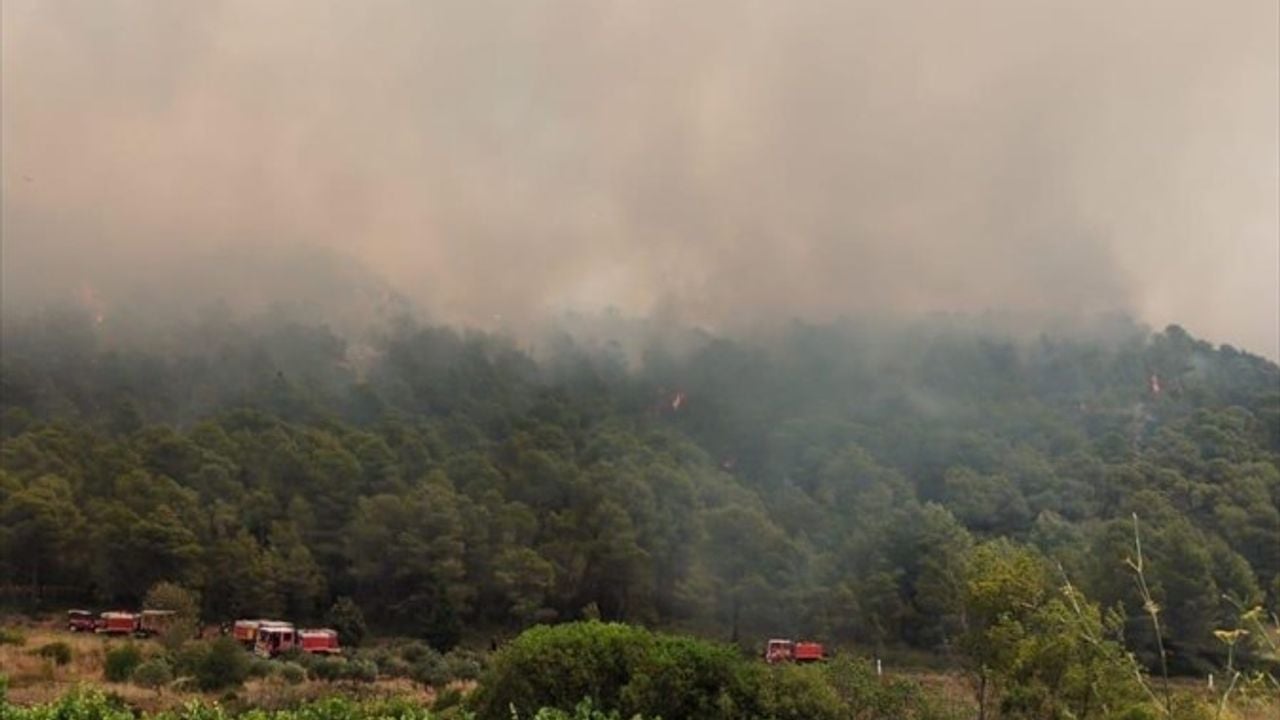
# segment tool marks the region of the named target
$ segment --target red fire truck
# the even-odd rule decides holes
[[[139,615],[134,613],[121,611],[109,611],[100,614],[95,631],[102,634],[115,635],[125,635],[135,633],[139,628]]]
[[[262,622],[261,620],[254,620],[242,619],[234,622],[231,632],[232,637],[238,642],[248,648],[252,648],[256,641],[256,637],[258,628]]]
[[[170,629],[177,620],[177,612],[169,610],[158,610],[148,609],[142,611],[138,617],[138,627],[136,633],[141,637],[150,637],[162,634]]]
[[[340,654],[338,634],[334,629],[303,629],[298,632],[301,648],[304,652],[314,654]]]
[[[68,622],[67,627],[70,632],[94,632],[97,626],[97,621],[92,611],[76,609],[68,611]]]
[[[801,663],[825,661],[825,650],[822,644],[814,642],[797,642],[785,639],[770,639],[766,646],[764,658],[770,665],[785,662],[794,662]]]
[[[298,642],[297,633],[292,623],[277,621],[260,621],[257,628],[254,646],[254,653],[264,657],[273,657],[297,648]]]

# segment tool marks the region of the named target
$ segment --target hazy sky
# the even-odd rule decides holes
[[[254,261],[313,244],[347,253],[440,318],[484,324],[496,315],[519,320],[566,308],[614,305],[639,314],[656,310],[710,325],[796,316],[947,310],[1073,313],[1124,310],[1156,325],[1177,321],[1209,339],[1280,357],[1280,11],[1275,0],[935,0],[488,1],[374,0],[3,0],[3,290],[6,304],[33,297],[108,296],[146,285],[259,299],[301,292],[277,261]]]

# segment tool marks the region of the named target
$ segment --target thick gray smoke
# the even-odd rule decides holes
[[[148,287],[160,306],[184,300],[325,297],[331,272],[285,282],[290,248],[317,246],[350,256],[438,318],[483,325],[519,323],[568,308],[614,307],[718,326],[798,316],[820,319],[844,313],[1009,310],[1066,315],[1121,310],[1276,357],[1280,316],[1279,12],[1275,0],[983,0],[976,2],[805,0],[332,1],[304,0],[5,0],[3,4],[3,291],[6,304],[66,296],[97,303]]]

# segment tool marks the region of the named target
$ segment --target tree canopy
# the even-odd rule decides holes
[[[868,323],[799,324],[741,339],[656,327],[606,338],[561,335],[523,346],[505,337],[399,322],[360,338],[341,338],[326,328],[249,322],[176,328],[146,338],[55,312],[5,323],[0,361],[0,572],[14,601],[136,603],[159,582],[193,589],[207,620],[278,614],[317,620],[341,597],[355,601],[373,628],[412,633],[448,646],[468,627],[508,628],[587,617],[689,628],[726,640],[807,633],[837,643],[952,647],[972,628],[983,589],[965,581],[970,548],[1001,539],[1035,551],[1104,609],[1067,615],[1067,598],[1037,593],[1030,623],[1104,623],[1112,610],[1125,640],[1149,660],[1156,647],[1125,560],[1131,552],[1131,513],[1143,516],[1150,588],[1168,626],[1167,649],[1175,668],[1221,661],[1224,650],[1212,633],[1244,609],[1280,603],[1280,367],[1260,357],[1197,340],[1175,325],[1157,334],[1120,320],[1105,328],[1027,338],[952,319],[885,327]],[[1008,579],[1036,583],[1022,568],[1012,568]]]

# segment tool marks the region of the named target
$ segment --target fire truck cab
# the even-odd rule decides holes
[[[67,611],[68,619],[67,627],[70,632],[94,632],[97,626],[96,618],[92,612],[85,610],[76,609]]]
[[[790,640],[778,639],[770,639],[767,643],[764,656],[766,663],[773,664],[791,660],[793,651],[794,644]]]
[[[265,657],[274,657],[282,653],[295,649],[298,645],[297,632],[291,623],[276,621],[261,621],[257,627],[254,648],[255,654]]]

